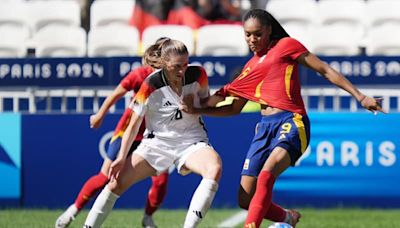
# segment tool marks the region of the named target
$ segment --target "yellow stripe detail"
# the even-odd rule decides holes
[[[290,93],[290,82],[293,70],[293,66],[295,65],[289,65],[286,67],[285,76],[285,83],[286,93],[290,100],[291,98],[292,100]]]
[[[111,142],[115,141],[117,138],[121,137],[121,139],[124,133],[124,131],[119,131],[118,134],[114,135],[111,139]]]
[[[255,93],[255,97],[258,98],[261,96],[261,87],[263,83],[263,81],[261,81],[256,87]]]
[[[238,76],[237,80],[240,80],[247,76],[250,70],[250,67],[248,67]]]
[[[299,132],[300,139],[301,145],[301,153],[304,153],[305,149],[306,150],[308,142],[307,143],[307,138],[304,124],[302,120],[302,116],[300,114],[294,113],[294,115],[293,120]]]

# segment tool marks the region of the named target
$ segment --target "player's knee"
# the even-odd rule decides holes
[[[123,183],[119,182],[115,181],[117,180],[113,180],[109,182],[107,186],[111,192],[116,193],[114,194],[120,195],[124,192],[127,187],[128,186],[124,186]]]
[[[212,179],[218,181],[219,181],[220,178],[222,173],[222,164],[219,158],[218,160],[214,162],[207,165],[206,172],[204,176],[204,178]]]

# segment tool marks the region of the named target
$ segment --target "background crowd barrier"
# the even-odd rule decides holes
[[[400,183],[396,180],[400,179],[399,149],[400,145],[399,137],[398,113],[374,115],[366,112],[351,113],[347,112],[334,113],[330,112],[310,112],[309,116],[312,124],[311,144],[296,167],[290,168],[277,182],[274,194],[275,200],[285,205],[316,206],[338,206],[400,207]],[[0,204],[28,207],[44,207],[49,208],[64,207],[73,201],[81,186],[88,177],[98,172],[102,161],[101,152],[105,151],[111,133],[120,116],[114,113],[107,116],[102,127],[97,130],[89,129],[89,114],[24,114],[2,113],[0,117],[0,178],[2,182],[0,189]],[[260,117],[258,113],[248,113],[225,118],[204,118],[212,144],[222,157],[223,163],[223,173],[219,191],[214,202],[214,207],[237,207],[236,201],[241,169],[245,155],[253,135],[255,125]],[[171,176],[166,199],[163,208],[183,208],[187,206],[200,178],[192,174],[183,178],[174,171]],[[143,207],[150,181],[146,180],[132,187],[117,203],[117,207]]]

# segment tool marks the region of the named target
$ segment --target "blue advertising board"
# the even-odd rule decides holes
[[[400,207],[400,173],[399,150],[400,146],[399,113],[385,115],[381,114],[376,116],[370,113],[321,113],[311,112],[310,117],[312,125],[310,146],[296,166],[288,169],[276,182],[273,200],[286,206],[338,206]],[[0,193],[8,197],[21,200],[21,205],[28,207],[43,207],[50,208],[65,207],[73,202],[82,185],[90,176],[98,173],[102,162],[100,152],[105,150],[112,131],[120,116],[116,113],[107,116],[101,128],[97,130],[90,129],[88,125],[89,115],[22,115],[20,120],[18,115],[8,116],[3,113],[0,117],[0,132],[8,132],[0,135],[0,143],[8,157],[1,155],[0,168],[8,167],[8,169],[0,172],[21,181],[8,182],[0,187]],[[258,113],[244,113],[237,116],[225,118],[204,118],[212,144],[219,153],[223,161],[223,172],[219,190],[214,201],[213,207],[237,207],[236,201],[243,161],[254,132],[254,128],[260,117]],[[184,208],[188,206],[192,195],[201,178],[194,174],[183,177],[174,172],[170,176],[167,198],[162,206],[166,208]],[[143,207],[150,182],[148,178],[128,190],[117,203],[117,207],[130,207],[139,208]]]
[[[126,74],[133,69],[141,65],[141,57],[113,57],[111,58],[38,58],[16,59],[0,59],[0,87],[8,86],[32,86],[51,87],[74,86],[106,86],[117,85]],[[343,57],[320,57],[338,71],[342,73],[352,82],[359,85],[400,85],[400,61],[398,57],[380,57],[376,56],[372,57],[363,56]],[[209,84],[215,86],[223,85],[231,81],[241,70],[243,66],[251,56],[244,57],[191,57],[190,62],[194,64],[199,64],[204,67],[209,77]],[[325,86],[330,84],[327,80],[313,71],[304,67],[300,67],[300,78],[303,86]]]
[[[2,183],[0,189],[0,202],[5,205],[19,205],[21,198],[21,144],[21,116],[18,114],[13,114],[1,114],[0,117],[0,179]]]

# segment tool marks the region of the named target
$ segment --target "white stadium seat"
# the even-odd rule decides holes
[[[197,38],[196,55],[201,56],[228,56],[232,55],[237,56],[244,56],[249,54],[249,50],[247,45],[244,39],[243,31],[243,27],[240,25],[206,25],[208,26],[203,26],[198,29]]]
[[[135,2],[134,0],[97,0],[93,2],[90,8],[90,27],[95,28],[99,26],[104,26],[116,23],[127,25],[129,24],[129,20],[132,15]]]
[[[57,24],[57,25],[72,26],[79,27],[81,18],[80,17],[80,8],[79,4],[75,1],[59,0],[54,0],[50,1],[32,1],[28,2],[29,10],[29,17],[33,33],[48,25]]]
[[[36,53],[35,51],[37,57],[82,57],[86,56],[86,51],[87,37],[86,33],[84,29],[80,27],[68,27],[62,26],[50,25],[38,31],[33,38],[33,42],[36,48]]]
[[[0,58],[21,58],[26,57],[27,53],[26,42],[28,35],[28,31],[13,27],[1,26],[0,29]]]
[[[88,56],[92,57],[96,57],[123,56],[134,56],[138,55],[139,43],[139,34],[138,30],[134,27],[125,25],[109,25],[111,26],[98,27],[90,30],[88,36]]]
[[[302,27],[307,29],[313,25],[315,17],[316,4],[315,0],[269,0],[266,6],[266,10],[274,16],[283,26],[287,24],[295,24]]]
[[[364,0],[345,0],[347,1],[339,0],[327,0],[318,2],[317,13],[316,15],[319,26],[327,27],[332,26],[338,27],[339,26],[344,28],[348,27],[349,29],[353,30],[353,36],[356,36],[357,39],[359,39],[359,43],[362,44],[365,33],[365,17],[366,5]]]
[[[369,0],[366,4],[367,13],[368,17],[367,16],[368,21],[367,22],[369,27],[373,27],[378,26],[384,24],[391,23],[400,24],[400,1],[396,0]]]
[[[334,26],[323,26],[317,27],[313,30],[312,37],[312,44],[311,51],[317,55],[336,56],[346,56],[357,55],[361,54],[361,50],[359,46],[359,39],[354,36],[351,28],[338,25],[337,26],[333,25]]]
[[[371,56],[375,55],[392,56],[400,56],[400,24],[386,24],[388,25],[374,27],[369,30],[368,33],[366,49],[366,54]]]
[[[29,26],[27,22],[27,5],[25,2],[19,1],[6,1],[1,3],[0,8],[0,27],[4,26],[18,28],[29,31]]]
[[[143,32],[142,37],[142,42],[143,50],[147,49],[150,46],[155,43],[156,40],[161,37],[167,37],[181,41],[185,44],[190,54],[194,54],[194,36],[193,31],[190,27],[181,25],[158,25],[154,26],[147,27]]]

